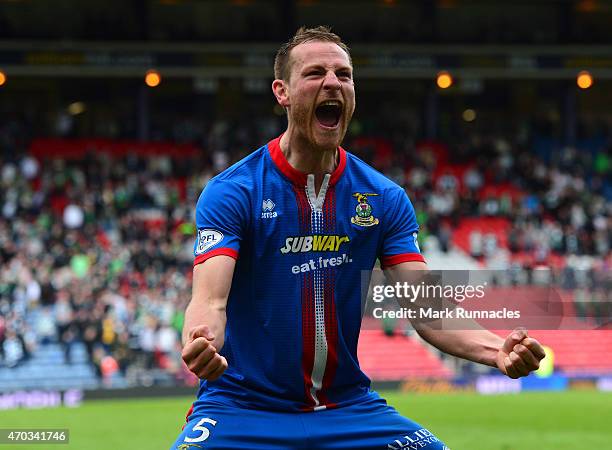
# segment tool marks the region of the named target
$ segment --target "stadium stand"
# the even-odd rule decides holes
[[[583,330],[579,331],[569,330],[537,330],[532,332],[533,336],[554,350],[555,365],[558,371],[569,376],[588,376],[605,375],[612,372],[612,356],[609,351],[612,346],[612,330]]]
[[[179,360],[182,313],[190,296],[193,232],[192,217],[196,199],[207,180],[256,145],[249,142],[249,126],[218,126],[213,123],[200,143],[172,144],[92,139],[82,140],[36,139],[29,146],[17,126],[1,127],[0,195],[2,202],[0,233],[0,391],[40,384],[37,375],[44,366],[46,383],[55,386],[122,386],[148,384],[194,383]],[[349,136],[346,147],[407,188],[422,228],[419,240],[438,268],[452,260],[464,267],[482,267],[529,272],[539,265],[550,266],[584,306],[593,295],[610,304],[612,252],[610,149],[606,147],[533,152],[500,137],[473,136],[452,148],[442,142],[405,143],[406,137],[392,138]],[[454,371],[414,338],[400,334],[389,337],[379,330],[364,329],[359,354],[364,368],[373,378],[383,380],[411,377],[451,378]],[[589,331],[573,342],[569,334],[543,330],[539,336],[557,350],[557,363],[562,370],[573,373],[600,373],[612,370],[612,362],[583,350],[610,348],[610,332]],[[599,312],[593,327],[609,322],[609,312]],[[275,132],[275,118],[264,119],[266,132]]]
[[[40,347],[28,360],[18,366],[9,370],[0,370],[0,386],[3,391],[18,389],[66,389],[70,388],[83,389],[91,389],[99,386],[94,368],[91,364],[84,345],[80,343],[73,347],[71,353],[71,361],[68,365],[64,360],[64,352],[60,345],[55,343],[51,343]]]
[[[381,330],[369,330],[363,329],[360,335],[358,354],[361,368],[371,378],[379,381],[400,380],[409,378],[420,379],[428,378],[437,379],[447,379],[453,377],[453,371],[445,365],[439,357],[415,339],[406,335],[396,334],[389,336]]]

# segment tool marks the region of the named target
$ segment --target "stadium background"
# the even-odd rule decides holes
[[[509,272],[519,284],[529,284],[544,267],[572,305],[564,330],[537,330],[532,333],[552,349],[554,370],[514,382],[483,368],[435,353],[401,322],[368,323],[362,334],[359,357],[365,370],[404,414],[425,423],[454,449],[566,449],[610,446],[609,416],[612,384],[612,335],[610,327],[611,204],[612,2],[598,0],[515,2],[443,0],[433,1],[296,1],[220,0],[56,1],[0,0],[0,427],[70,427],[72,448],[167,448],[180,427],[196,382],[181,364],[179,335],[184,307],[189,300],[195,199],[209,178],[282,131],[285,121],[270,92],[274,51],[301,25],[329,24],[352,47],[358,106],[344,146],[405,186],[415,206],[422,229],[419,240],[431,268],[492,269]],[[101,400],[101,398],[148,397],[140,400]]]

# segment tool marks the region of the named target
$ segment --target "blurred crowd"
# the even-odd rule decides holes
[[[471,136],[469,141],[448,150],[447,169],[437,166],[436,153],[426,145],[421,146],[414,160],[403,173],[399,173],[398,180],[406,186],[426,231],[436,236],[443,251],[451,245],[452,231],[462,219],[473,217],[485,218],[501,218],[509,225],[503,245],[511,254],[528,253],[533,255],[535,263],[546,263],[551,254],[585,256],[604,258],[610,255],[610,241],[612,230],[612,146],[600,149],[595,154],[569,147],[555,153],[547,163],[531,150],[499,137],[485,139],[479,136]],[[469,252],[475,257],[492,257],[499,254],[500,242],[486,242],[483,236],[473,233],[469,240]]]
[[[100,373],[114,367],[125,376],[157,367],[181,377],[180,340],[184,309],[190,298],[193,239],[194,234],[193,209],[200,191],[212,174],[212,165],[199,159],[176,161],[164,156],[148,158],[132,156],[114,160],[101,153],[91,153],[76,161],[49,158],[39,162],[22,151],[2,152],[0,175],[1,220],[0,228],[0,365],[14,366],[36,352],[38,347],[50,342],[61,342],[69,364],[72,344],[84,342],[91,361]],[[115,361],[108,365],[109,356]]]
[[[606,140],[599,146],[567,147],[537,152],[528,143],[499,136],[473,133],[446,146],[436,142],[416,142],[403,136],[388,132],[392,139],[355,139],[350,148],[405,188],[414,205],[420,227],[419,240],[426,254],[441,252],[452,258],[453,248],[468,253],[479,263],[481,268],[509,273],[509,282],[523,284],[543,282],[572,293],[575,309],[566,313],[599,326],[609,325],[612,314],[612,145]],[[542,268],[550,269],[545,277],[540,273]]]
[[[151,369],[160,369],[183,381],[189,378],[180,359],[183,312],[190,297],[195,205],[198,195],[210,177],[281,131],[281,123],[272,119],[260,124],[256,139],[249,132],[251,125],[217,122],[210,126],[200,154],[184,158],[126,155],[116,159],[92,150],[76,161],[49,157],[41,161],[29,156],[18,126],[5,125],[0,131],[0,365],[14,367],[49,342],[60,342],[69,364],[72,344],[83,341],[90,359],[102,377],[113,371],[134,380]],[[506,239],[473,230],[467,237],[468,252],[495,268],[510,268],[518,255],[530,255],[528,264],[546,264],[553,256],[562,262],[561,270],[592,271],[594,279],[611,270],[612,199],[610,181],[612,158],[609,146],[590,153],[569,147],[545,160],[526,147],[499,137],[471,136],[462,143],[447,147],[437,143],[419,143],[400,135],[366,138],[353,129],[344,146],[407,188],[422,228],[420,238],[426,249],[448,252],[456,245],[454,232],[467,218],[504,219]],[[587,289],[583,284],[567,287]],[[507,187],[495,192],[495,186]]]

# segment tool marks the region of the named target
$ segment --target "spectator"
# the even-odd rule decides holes
[[[189,300],[194,228],[192,205],[209,179],[242,155],[242,151],[279,126],[277,117],[256,118],[261,127],[250,127],[250,121],[210,121],[206,123],[182,116],[159,136],[205,143],[206,150],[192,156],[144,156],[131,152],[124,156],[110,156],[93,147],[79,160],[48,159],[44,161],[22,154],[12,125],[0,126],[0,140],[3,150],[0,165],[0,351],[3,361],[20,361],[39,346],[60,342],[69,361],[72,343],[84,341],[90,360],[101,366],[103,357],[111,356],[123,376],[128,376],[130,367],[149,369],[163,365],[180,376],[180,362],[175,360],[184,309]],[[591,161],[579,147],[567,149],[550,163],[522,145],[499,136],[489,137],[474,134],[454,146],[452,154],[439,142],[420,147],[407,132],[390,133],[387,140],[367,136],[368,118],[364,117],[353,131],[354,147],[350,141],[345,146],[370,162],[379,161],[386,175],[404,184],[418,215],[422,239],[433,243],[444,253],[458,243],[453,234],[465,218],[503,219],[508,225],[508,235],[473,232],[462,245],[474,256],[503,269],[534,263],[549,264],[554,258],[561,259],[568,289],[591,289],[580,280],[581,272],[605,273],[609,266],[595,268],[597,260],[610,261],[612,234],[610,168],[610,148],[599,149]],[[597,280],[598,287],[589,291],[591,296],[612,291]]]
[[[23,338],[12,329],[8,329],[2,344],[3,348],[4,362],[7,367],[16,367],[21,361],[25,359],[27,355],[24,343]]]

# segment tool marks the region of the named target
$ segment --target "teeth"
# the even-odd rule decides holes
[[[333,100],[328,100],[323,102],[322,102],[320,106],[341,106],[341,104],[339,101]]]

